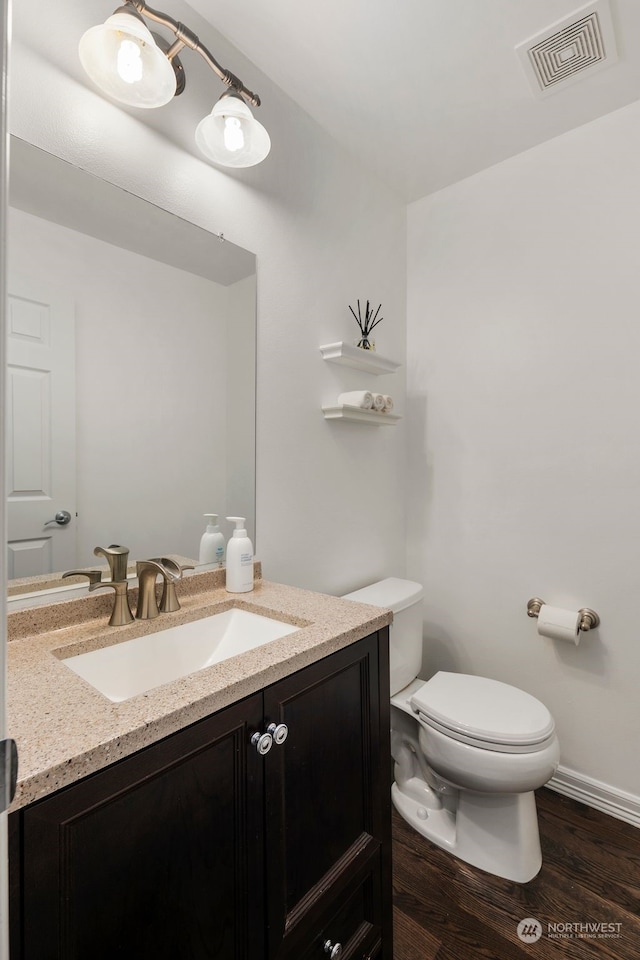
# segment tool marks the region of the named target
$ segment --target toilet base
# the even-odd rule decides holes
[[[533,792],[514,794],[480,794],[460,789],[454,804],[447,803],[436,808],[430,807],[402,792],[395,782],[392,787],[392,801],[399,813],[418,833],[463,861],[497,876],[519,883],[525,883],[533,879],[540,870],[542,862],[535,797]]]

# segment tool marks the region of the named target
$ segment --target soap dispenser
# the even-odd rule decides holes
[[[216,563],[221,567],[225,558],[225,542],[224,537],[217,523],[218,515],[214,514],[206,514],[204,516],[208,519],[208,523],[200,542],[199,559],[199,564],[207,564]]]
[[[227,520],[236,524],[233,534],[227,545],[226,576],[226,591],[234,593],[250,592],[254,588],[253,567],[253,547],[245,526],[245,518],[237,517],[227,517]]]

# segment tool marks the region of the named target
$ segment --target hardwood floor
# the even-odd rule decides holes
[[[522,960],[526,957],[538,960],[638,960],[640,956],[640,829],[550,791],[541,789],[537,794],[543,865],[536,879],[522,886],[490,875],[455,859],[417,834],[394,812],[394,960]],[[535,918],[542,927],[538,941],[522,942],[516,928],[524,918]]]

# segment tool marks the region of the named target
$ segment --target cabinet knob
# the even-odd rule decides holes
[[[267,728],[268,733],[272,735],[275,744],[280,745],[284,743],[288,735],[288,726],[284,723],[277,724],[272,722]]]
[[[333,944],[331,940],[326,940],[324,944],[324,952],[329,956],[330,960],[337,960],[342,954],[342,944],[338,943]]]
[[[261,734],[256,731],[251,738],[251,742],[255,747],[257,751],[260,755],[264,755],[269,752],[273,744],[273,739],[271,733],[267,732]]]

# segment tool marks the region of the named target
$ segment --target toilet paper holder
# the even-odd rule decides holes
[[[578,612],[580,616],[579,626],[580,632],[587,632],[598,627],[600,623],[600,619],[597,613],[593,610],[589,608],[580,608]],[[527,606],[527,616],[534,618],[538,618],[541,607],[546,604],[542,599],[535,597],[528,601]]]

